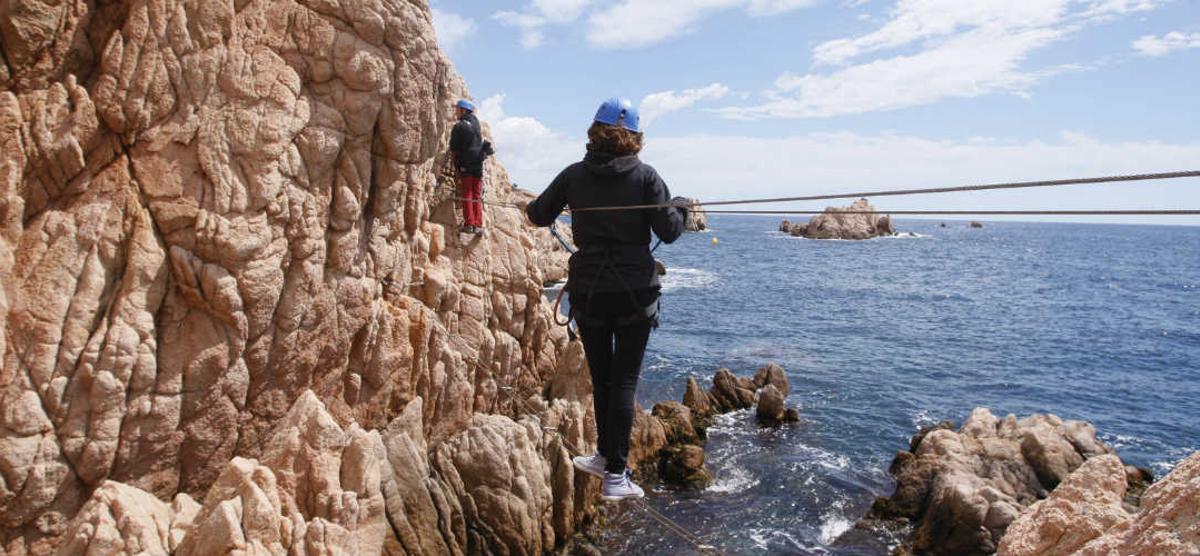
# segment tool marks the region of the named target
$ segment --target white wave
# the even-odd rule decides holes
[[[717,282],[717,277],[715,273],[701,269],[681,268],[668,268],[667,274],[660,278],[663,292],[678,289],[702,289],[710,286]]]
[[[912,415],[911,420],[915,429],[919,430],[922,428],[936,424],[940,421],[929,414],[928,410],[922,409]]]
[[[723,493],[735,493],[744,491],[757,485],[759,481],[743,468],[739,467],[731,467],[730,469],[720,471],[716,480],[706,490],[710,492]]]
[[[847,531],[853,526],[853,522],[842,515],[831,515],[827,514],[820,527],[820,539],[823,544],[830,544]]]

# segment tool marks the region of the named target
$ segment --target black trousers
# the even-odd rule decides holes
[[[635,393],[645,351],[653,322],[644,316],[644,308],[658,298],[658,288],[634,291],[635,301],[628,292],[596,292],[589,297],[586,293],[572,292],[570,298],[592,377],[595,416],[598,432],[597,442],[600,454],[606,458],[606,472],[623,473],[627,464],[630,434],[634,418]]]

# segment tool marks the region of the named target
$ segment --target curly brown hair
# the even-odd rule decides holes
[[[608,125],[596,122],[592,124],[588,131],[589,142],[587,147],[589,151],[595,151],[607,153],[616,156],[623,156],[639,153],[643,146],[643,133],[630,131],[620,127]]]

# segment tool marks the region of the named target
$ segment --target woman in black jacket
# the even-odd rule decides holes
[[[677,206],[646,209],[592,210],[588,208],[672,203],[669,190],[655,170],[638,159],[643,140],[637,111],[628,100],[613,98],[601,105],[588,132],[589,141],[584,159],[565,168],[536,200],[525,207],[529,219],[538,226],[550,226],[566,207],[572,208],[571,225],[578,251],[570,257],[567,286],[571,313],[579,328],[591,374],[598,435],[598,453],[574,458],[575,468],[603,479],[602,497],[606,500],[643,497],[644,491],[631,481],[626,465],[634,413],[635,390],[651,328],[657,326],[657,309],[660,288],[650,247],[651,231],[667,244],[676,240],[684,230],[687,209]]]

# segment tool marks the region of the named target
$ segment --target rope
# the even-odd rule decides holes
[[[691,203],[687,205],[677,205],[673,203],[665,203],[619,206],[589,207],[571,209],[575,212],[665,208],[677,206],[710,206],[773,203],[822,200],[849,198],[874,197],[975,191],[1093,184],[1200,177],[1200,170],[1187,171],[1122,175],[1082,178],[1031,181],[916,189],[872,191],[788,197],[749,199]]]
[[[844,210],[822,211],[778,210],[705,210],[709,214],[754,214],[777,215],[859,214],[882,215],[1126,215],[1200,215],[1200,210],[1193,209],[1147,210],[1111,210],[1097,209],[1077,210],[1067,209],[1065,210],[905,210],[883,211],[858,211]]]
[[[704,543],[700,538],[652,507],[643,499],[636,499],[633,504],[661,525],[688,543],[700,554],[709,554],[719,556],[723,553],[713,546]],[[585,452],[576,446],[562,435],[555,427],[541,426],[545,432],[555,435],[572,456],[584,456]],[[519,394],[516,398],[519,404],[530,414],[538,415],[537,409],[530,406],[527,400],[529,393],[520,388],[502,387],[502,389],[517,390]]]
[[[552,222],[549,228],[550,232],[559,242],[567,252],[573,254],[577,251],[565,241],[558,231],[557,226],[557,221]]]

